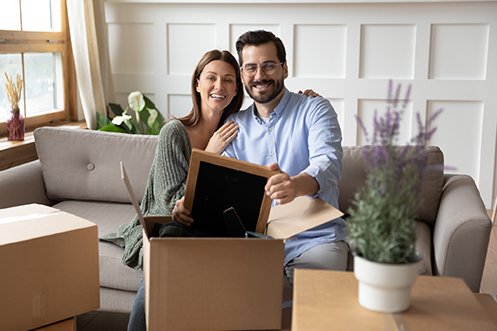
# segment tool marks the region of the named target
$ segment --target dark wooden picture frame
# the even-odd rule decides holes
[[[220,236],[225,235],[225,226],[223,220],[223,211],[231,207],[235,209],[246,230],[264,233],[271,206],[271,199],[265,194],[264,187],[268,178],[277,173],[267,167],[227,157],[222,156],[196,149],[192,151],[186,185],[185,198],[185,207],[191,211],[194,222],[193,226]]]

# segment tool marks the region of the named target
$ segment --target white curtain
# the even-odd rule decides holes
[[[77,79],[77,84],[86,123],[88,128],[92,129],[96,129],[96,112],[106,115],[106,104],[103,90],[103,86],[99,58],[93,1],[83,0],[67,0],[67,7],[69,26]]]

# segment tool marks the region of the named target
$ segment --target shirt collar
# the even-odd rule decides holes
[[[285,110],[286,106],[290,100],[291,95],[288,89],[285,86],[284,91],[284,93],[280,101],[274,110],[273,113],[271,113],[270,118],[273,116],[280,116],[281,113]],[[257,122],[261,124],[265,124],[265,122],[258,116],[255,105],[254,101],[250,107],[253,117],[255,118]]]

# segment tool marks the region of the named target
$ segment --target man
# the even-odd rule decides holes
[[[239,37],[236,43],[244,88],[254,101],[249,108],[231,116],[229,120],[237,122],[239,126],[238,136],[225,150],[223,154],[235,158],[263,165],[271,165],[272,170],[281,169],[281,173],[273,176],[269,179],[265,188],[268,195],[276,203],[283,204],[291,202],[298,196],[307,195],[320,198],[338,208],[338,183],[341,173],[342,148],[341,143],[341,133],[336,114],[329,101],[323,98],[308,98],[303,95],[289,92],[284,85],[284,81],[288,76],[285,47],[280,39],[269,31],[248,31]],[[345,223],[342,219],[337,219],[300,234],[285,242],[285,274],[293,285],[294,268],[304,268],[346,270],[349,247],[346,242]]]

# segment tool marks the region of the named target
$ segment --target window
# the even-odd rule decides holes
[[[24,85],[19,107],[25,118],[26,128],[32,128],[53,122],[66,120],[77,116],[67,111],[75,102],[75,95],[73,82],[74,78],[65,6],[66,0],[2,0],[2,8],[0,15],[0,136],[6,136],[6,127],[5,123],[10,113],[10,106],[5,91],[5,72],[14,78],[18,73],[23,79]]]

